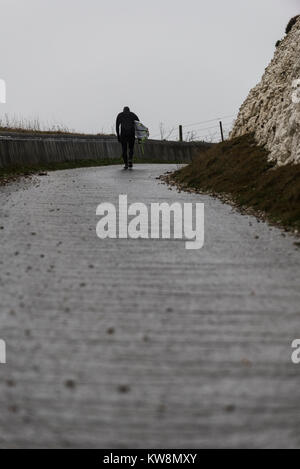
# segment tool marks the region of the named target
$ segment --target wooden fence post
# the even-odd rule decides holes
[[[183,130],[182,125],[179,125],[179,141],[182,142],[183,140]]]
[[[219,122],[220,125],[220,129],[222,142],[224,142],[224,137],[223,130],[222,121]]]

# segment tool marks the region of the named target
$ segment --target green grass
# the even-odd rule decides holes
[[[191,164],[177,171],[167,178],[170,182],[174,182],[184,188],[189,188],[212,194],[224,199],[230,199],[233,203],[241,208],[253,210],[255,214],[264,215],[270,221],[290,229],[300,229],[300,164],[277,167],[268,161],[268,152],[262,147],[256,145],[253,135],[245,135],[240,137],[218,144],[195,158]]]
[[[5,133],[5,134],[9,133],[13,134],[48,135],[57,135],[61,136],[65,135],[69,136],[100,137],[108,137],[115,136],[114,134],[110,134],[100,133],[94,134],[79,132],[77,132],[62,128],[60,130],[59,128],[51,130],[45,130],[32,128],[14,127],[6,127],[0,126],[0,133]]]

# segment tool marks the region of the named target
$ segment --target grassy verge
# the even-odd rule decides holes
[[[28,166],[20,166],[5,168],[0,168],[0,185],[6,184],[17,180],[22,177],[27,177],[31,176],[35,174],[43,174],[48,171],[52,171],[85,167],[105,166],[115,164],[120,164],[122,163],[121,159],[112,159],[94,160],[82,160],[59,162],[54,162],[36,165]]]
[[[268,161],[268,153],[264,148],[257,146],[252,135],[245,135],[217,145],[195,158],[191,164],[171,174],[162,177],[166,182],[176,186],[180,189],[206,193],[216,196],[236,206],[241,210],[267,220],[274,224],[282,226],[297,233],[300,231],[300,164],[277,167]]]
[[[0,168],[0,186],[6,184],[16,181],[23,177],[27,178],[36,175],[44,175],[49,171],[53,171],[78,168],[103,166],[112,165],[124,165],[122,158],[110,159],[96,160],[90,159],[59,162],[53,162],[45,164],[26,166],[19,166],[4,168]],[[149,159],[141,160],[137,157],[133,165],[142,164],[183,164],[179,161],[173,162],[159,161],[156,159]]]

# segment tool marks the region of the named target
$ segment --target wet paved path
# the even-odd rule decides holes
[[[155,178],[175,165],[140,165],[131,173],[122,172],[119,166],[92,168],[53,172],[26,185],[8,186],[0,189],[1,278],[0,283],[1,311],[0,336],[7,344],[7,364],[0,367],[0,447],[70,447],[171,448],[300,446],[299,413],[300,365],[291,364],[291,341],[300,336],[300,297],[299,280],[300,252],[293,244],[295,239],[250,217],[233,212],[231,207],[209,197],[171,191]],[[119,193],[128,193],[129,202],[205,202],[205,245],[201,251],[186,251],[182,240],[99,240],[95,233],[97,204],[106,201],[117,202]]]

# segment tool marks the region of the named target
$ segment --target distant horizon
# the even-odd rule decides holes
[[[142,4],[136,0],[125,3],[118,0],[113,4],[100,0],[46,0],[42,3],[38,0],[0,0],[2,24],[0,34],[1,65],[0,76],[6,83],[6,104],[0,104],[0,122],[7,114],[10,120],[39,121],[42,127],[51,128],[54,124],[78,133],[113,133],[117,113],[127,104],[150,130],[150,138],[161,138],[161,122],[166,137],[178,138],[178,124],[184,124],[184,138],[189,139],[193,130],[195,138],[203,140],[218,139],[218,119],[223,118],[225,136],[234,118],[251,88],[257,84],[274,54],[276,41],[285,36],[285,28],[290,18],[300,13],[299,0],[245,0],[242,4],[237,0],[228,0],[225,5],[221,0],[203,1],[189,0],[185,6],[177,0]]]

